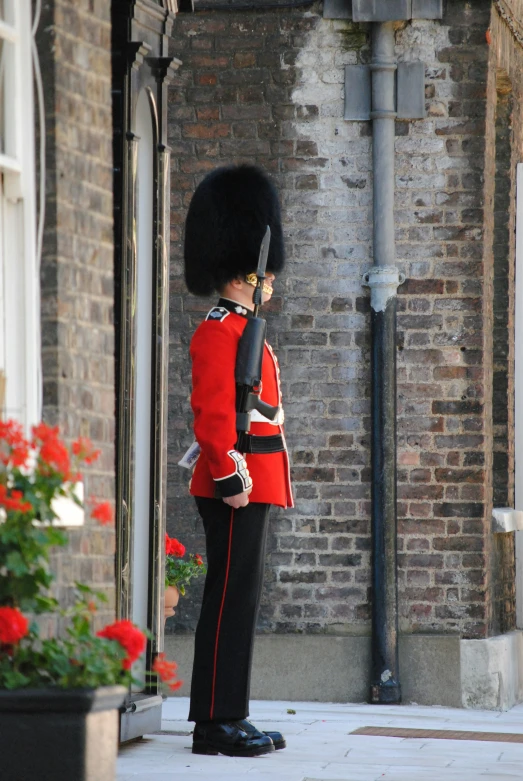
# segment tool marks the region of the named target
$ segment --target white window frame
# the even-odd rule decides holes
[[[0,411],[5,418],[18,418],[26,430],[40,419],[41,406],[40,288],[36,230],[36,186],[32,46],[33,42],[31,0],[4,0],[5,16],[9,23],[0,21],[0,37],[10,44],[6,59],[5,98],[9,110],[4,112],[5,132],[5,149],[0,155],[0,272],[2,276],[0,287],[0,366],[6,378],[4,409]]]

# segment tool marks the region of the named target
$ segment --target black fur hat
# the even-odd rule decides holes
[[[271,230],[271,240],[266,270],[276,273],[282,270],[285,261],[279,202],[275,188],[265,173],[259,168],[249,165],[220,167],[207,175],[198,186],[191,201],[186,219],[184,255],[185,265],[185,280],[189,291],[197,295],[210,295],[232,279],[256,271],[261,243],[268,224]]]

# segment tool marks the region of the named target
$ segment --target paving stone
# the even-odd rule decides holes
[[[251,708],[251,718],[260,728],[281,730],[287,737],[287,749],[253,759],[195,756],[190,752],[191,740],[189,735],[155,735],[122,747],[119,755],[117,781],[166,781],[170,779],[194,777],[200,781],[239,781],[269,779],[276,781],[457,781],[511,781],[522,777],[523,745],[452,740],[398,738],[351,735],[352,730],[366,726],[385,724],[402,727],[494,732],[523,732],[523,706],[518,706],[506,713],[411,706],[382,706],[318,703],[291,703],[254,701]],[[192,728],[185,719],[188,708],[188,698],[171,698],[164,703],[164,724],[167,729]],[[298,712],[294,715],[286,712],[291,706]]]

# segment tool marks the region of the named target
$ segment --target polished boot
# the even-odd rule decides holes
[[[214,755],[221,754],[234,757],[253,757],[274,751],[275,747],[270,737],[261,733],[254,728],[256,734],[247,732],[236,722],[200,722],[195,725],[193,736],[192,754]]]
[[[250,722],[246,718],[235,723],[250,736],[253,737],[257,737],[268,736],[272,741],[276,750],[286,748],[286,741],[283,735],[277,731],[265,731],[263,732],[259,730]]]

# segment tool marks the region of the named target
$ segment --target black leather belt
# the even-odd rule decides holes
[[[268,454],[282,452],[286,450],[283,438],[281,434],[266,436],[260,436],[247,434],[243,434],[237,445],[238,452],[254,454]]]

